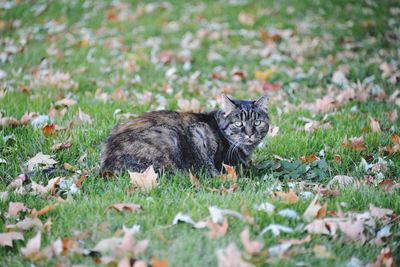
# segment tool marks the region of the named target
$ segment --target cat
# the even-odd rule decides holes
[[[100,171],[103,176],[108,176],[126,170],[137,172],[142,172],[152,165],[157,172],[175,173],[179,171],[189,171],[195,173],[206,172],[213,176],[220,174],[223,164],[246,169],[249,165],[249,158],[257,146],[267,134],[269,129],[269,120],[266,95],[255,101],[233,100],[223,94],[221,98],[220,109],[206,113],[199,113],[164,111],[155,111],[144,114],[137,118],[115,127],[104,143],[101,154],[101,167]]]

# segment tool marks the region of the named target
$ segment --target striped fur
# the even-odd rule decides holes
[[[268,117],[265,102],[261,103],[257,101],[234,101],[226,97],[227,105],[222,105],[222,109],[208,113],[182,113],[167,111],[150,112],[116,127],[104,143],[101,155],[101,173],[106,174],[127,170],[141,172],[151,165],[158,171],[163,171],[174,173],[179,170],[196,172],[205,171],[213,175],[219,174],[223,163],[234,166],[247,167],[250,155],[265,136],[268,131]]]

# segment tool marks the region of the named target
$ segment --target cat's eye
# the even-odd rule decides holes
[[[239,127],[243,126],[243,123],[240,121],[236,121],[235,123],[234,121],[234,126]]]
[[[257,126],[261,125],[262,121],[260,120],[256,120],[255,122],[254,120],[254,125]]]

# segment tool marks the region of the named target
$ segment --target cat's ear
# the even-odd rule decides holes
[[[255,106],[256,104],[259,108],[264,109],[266,110],[267,108],[266,106],[269,99],[267,95],[265,95],[263,96],[255,102]]]
[[[226,96],[227,95],[222,94],[220,100],[221,109],[224,113],[226,117],[228,115],[236,109],[236,105],[233,103],[231,99]]]

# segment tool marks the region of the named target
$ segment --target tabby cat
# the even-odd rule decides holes
[[[269,128],[269,119],[266,106],[267,99],[266,95],[255,101],[233,100],[222,94],[221,99],[221,109],[207,113],[198,113],[163,111],[150,112],[116,127],[104,143],[101,155],[101,174],[108,175],[125,170],[142,172],[152,164],[156,171],[162,171],[174,173],[178,170],[197,172],[205,171],[212,175],[219,175],[223,163],[233,166],[247,168],[249,157],[268,132]]]

